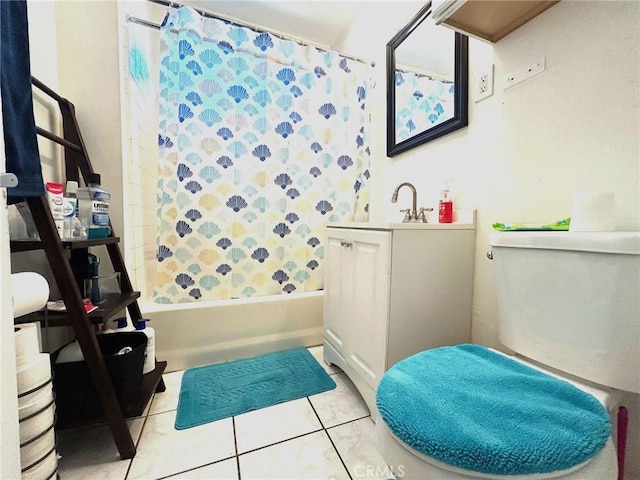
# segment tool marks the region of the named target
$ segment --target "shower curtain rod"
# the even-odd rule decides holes
[[[161,26],[161,25],[148,21],[135,17],[128,15],[126,15],[126,21],[129,22],[134,23],[152,28],[159,30],[160,30]]]
[[[217,14],[213,14],[191,7],[201,15],[208,18],[212,18],[224,21],[237,26],[248,28],[254,31],[261,32],[261,27],[257,25],[247,24],[240,21],[224,17]],[[288,37],[284,35],[270,31],[269,33],[274,36],[283,40],[294,41],[299,44],[306,45],[310,45],[322,51],[327,51],[328,49],[312,42],[292,37]],[[161,25],[135,17],[127,15],[125,21],[160,30]],[[177,8],[184,6],[183,4],[162,0],[146,0],[152,3],[160,4],[170,8],[174,7]],[[343,57],[363,63],[374,67],[376,62],[367,60],[351,55],[340,53]]]

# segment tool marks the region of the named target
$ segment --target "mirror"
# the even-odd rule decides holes
[[[431,2],[428,2],[410,22],[387,43],[386,53],[387,71],[387,156],[393,156],[454,131],[468,125],[468,37],[443,26],[437,26],[428,18],[431,13]]]

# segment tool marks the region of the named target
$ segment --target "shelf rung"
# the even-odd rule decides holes
[[[83,149],[79,145],[75,144],[44,129],[40,127],[36,126],[36,132],[40,135],[61,145],[65,147],[73,150],[80,153],[84,153]]]

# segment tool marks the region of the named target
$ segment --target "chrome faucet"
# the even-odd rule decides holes
[[[412,209],[401,210],[406,212],[403,222],[420,222],[427,223],[427,220],[425,216],[425,211],[431,211],[432,209],[421,208],[419,213],[417,207],[417,192],[415,187],[411,183],[407,182],[404,182],[397,186],[392,195],[391,202],[396,203],[398,199],[398,195],[399,191],[403,186],[407,186],[411,190],[412,194]]]

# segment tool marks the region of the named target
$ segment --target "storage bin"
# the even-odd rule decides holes
[[[143,332],[118,332],[99,335],[97,337],[98,344],[103,355],[117,397],[122,407],[126,406],[133,398],[140,387],[143,376],[142,375],[147,338]],[[56,408],[57,424],[61,426],[73,420],[99,417],[102,413],[102,407],[85,362],[55,363],[58,352],[52,355],[54,375],[54,389],[56,396]],[[130,352],[118,355],[121,350],[126,347],[131,347]]]

